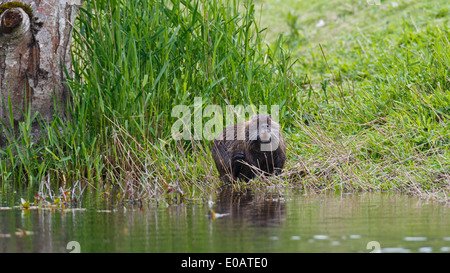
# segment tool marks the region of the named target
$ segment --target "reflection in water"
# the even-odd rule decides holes
[[[66,230],[71,230],[71,226],[77,221],[77,216],[80,216],[80,212],[71,213],[42,211],[36,210],[23,210],[13,209],[5,213],[0,213],[0,253],[11,252],[67,252],[66,248],[66,244],[62,245],[52,243],[55,241],[69,241],[70,234]]]
[[[276,252],[370,252],[378,249],[382,252],[450,252],[450,207],[405,195],[378,193],[305,195],[296,193],[286,193],[286,199],[282,198],[277,194],[247,191],[243,193],[234,192],[230,187],[224,187],[217,194],[212,207],[206,202],[194,200],[188,203],[167,205],[141,204],[137,206],[85,203],[83,211],[48,211],[31,210],[27,212],[16,208],[7,208],[0,198],[0,252],[70,252],[72,248],[67,249],[71,242],[79,243],[80,252]],[[211,208],[223,217],[212,218],[208,216]]]
[[[235,192],[231,186],[223,186],[219,192],[214,209],[216,213],[227,214],[230,219],[234,222],[238,222],[244,224],[244,226],[267,227],[279,226],[284,220],[286,213],[286,208],[285,201],[280,198],[278,194],[264,194],[254,195],[251,189],[249,189],[245,192]]]

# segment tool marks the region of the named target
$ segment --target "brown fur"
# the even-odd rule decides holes
[[[270,115],[260,114],[254,116],[244,123],[237,123],[227,127],[217,136],[212,145],[211,150],[213,158],[221,180],[225,182],[232,182],[238,179],[247,182],[257,175],[266,174],[280,173],[284,165],[286,158],[286,146],[279,124],[272,120]],[[268,145],[267,139],[263,140],[267,135],[263,132],[270,133],[271,143],[277,148],[272,151],[262,151],[264,144]],[[245,131],[245,140],[243,136]]]

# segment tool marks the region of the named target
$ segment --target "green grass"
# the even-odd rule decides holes
[[[298,180],[307,187],[313,185],[314,189],[381,190],[401,191],[448,201],[450,177],[449,142],[450,95],[449,86],[450,50],[448,21],[450,4],[446,1],[395,1],[382,1],[380,6],[367,5],[365,1],[346,3],[339,1],[284,1],[276,4],[270,1],[259,1],[262,6],[261,26],[269,22],[271,27],[266,39],[273,39],[272,28],[286,33],[285,46],[289,48],[293,57],[298,59],[293,71],[305,80],[297,96],[301,109],[297,111],[297,125],[291,130],[291,173],[298,173],[299,168],[308,175]],[[324,20],[325,25],[318,27],[317,22]]]
[[[42,188],[71,188],[76,183],[86,185],[100,193],[120,192],[120,198],[135,199],[160,199],[170,194],[195,198],[216,188],[219,183],[211,158],[208,141],[175,141],[171,135],[171,127],[177,118],[171,116],[172,108],[177,105],[193,105],[195,97],[201,97],[203,105],[213,104],[222,105],[266,105],[279,104],[282,112],[287,116],[287,107],[294,98],[294,87],[290,81],[289,63],[284,49],[279,46],[271,46],[265,43],[255,22],[252,2],[188,1],[131,1],[105,0],[101,1],[87,1],[81,10],[74,30],[72,51],[74,74],[69,84],[73,97],[73,103],[70,109],[71,119],[66,123],[57,117],[52,124],[42,126],[44,136],[38,145],[29,140],[29,134],[25,131],[18,139],[10,138],[9,144],[2,152],[1,172],[3,189],[16,186]]]
[[[73,37],[74,76],[69,83],[73,97],[70,120],[66,122],[56,117],[52,124],[41,124],[44,136],[38,144],[30,139],[31,121],[38,120],[29,112],[27,122],[20,123],[21,135],[10,139],[8,145],[0,150],[0,173],[3,193],[16,188],[31,188],[37,191],[60,192],[60,188],[71,189],[76,197],[86,188],[95,190],[98,196],[122,199],[160,200],[170,196],[172,202],[203,197],[220,185],[206,140],[176,141],[171,137],[171,127],[177,118],[171,117],[172,108],[177,105],[193,106],[195,97],[201,97],[203,105],[280,105],[280,120],[289,145],[287,166],[281,177],[252,181],[253,186],[280,184],[315,192],[330,190],[384,190],[409,193],[448,201],[450,177],[449,142],[450,94],[449,87],[450,49],[448,21],[450,4],[445,1],[397,1],[397,6],[386,0],[379,6],[371,6],[362,1],[344,4],[340,1],[288,1],[260,0],[255,2],[219,1],[132,1],[104,0],[86,2],[79,15]],[[317,27],[321,19],[326,25]]]

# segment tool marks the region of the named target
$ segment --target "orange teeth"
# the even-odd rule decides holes
[[[270,134],[266,132],[265,132],[263,133],[262,133],[260,137],[262,141],[270,141]]]

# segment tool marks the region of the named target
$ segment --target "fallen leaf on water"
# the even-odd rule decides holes
[[[29,201],[25,201],[22,197],[21,200],[21,205],[23,209],[28,209],[30,206],[31,205]]]
[[[23,230],[25,229],[16,228],[16,230],[15,235],[21,237],[27,236],[29,235],[33,235],[33,232],[31,231]]]
[[[209,214],[207,216],[211,217],[214,221],[217,218],[219,218],[229,215],[229,213],[218,213],[216,212],[212,209],[210,209]]]
[[[223,217],[229,215],[229,213],[222,213],[224,214],[220,213],[215,213],[215,218],[218,218]]]

